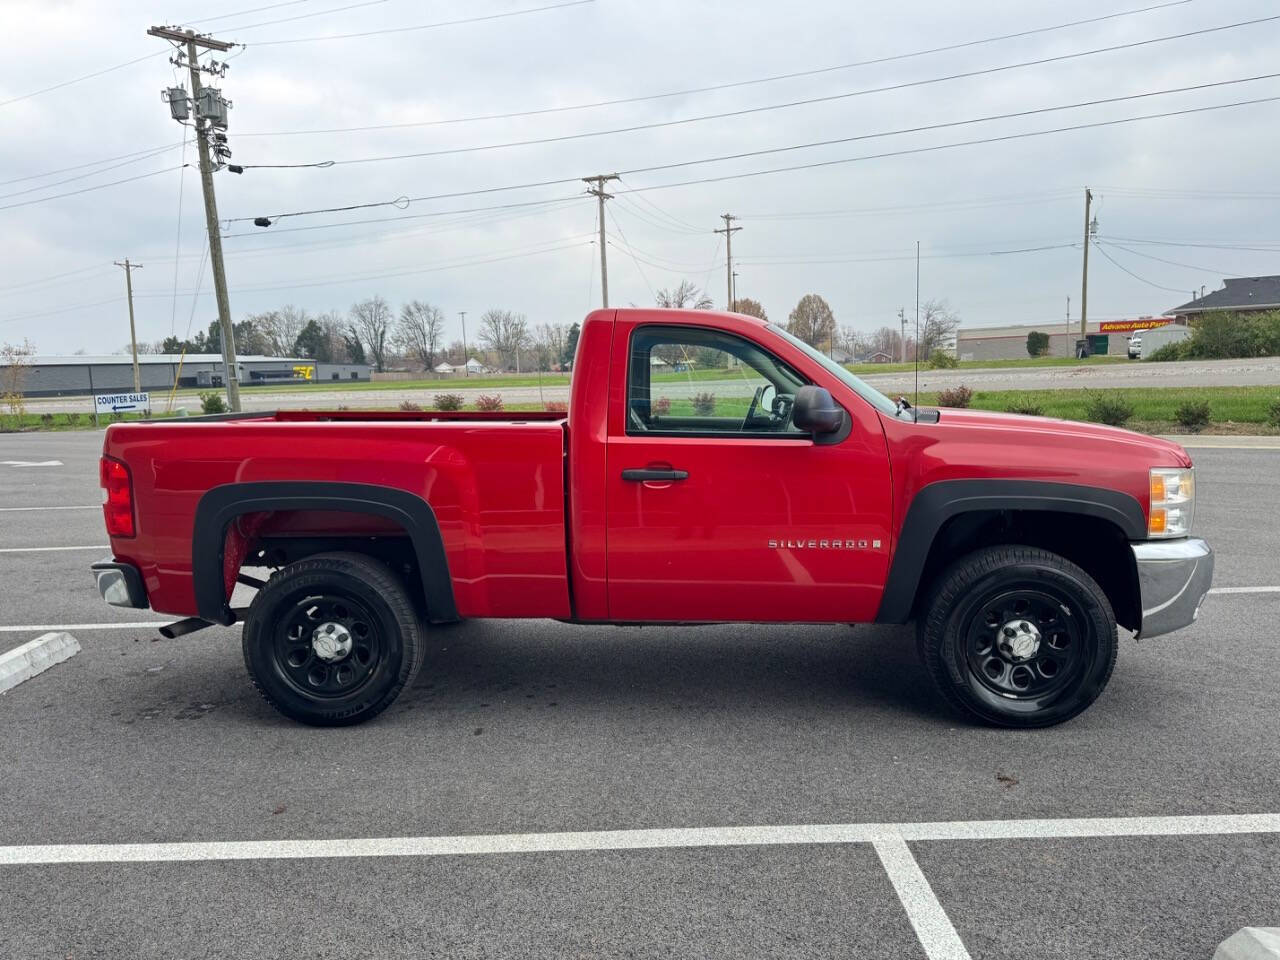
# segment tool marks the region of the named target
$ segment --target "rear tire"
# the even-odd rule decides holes
[[[943,698],[959,711],[992,725],[1025,728],[1043,727],[1061,723],[1081,713],[1099,697],[1113,672],[1118,646],[1114,614],[1105,593],[1083,569],[1051,551],[1025,546],[1001,546],[982,549],[956,562],[935,583],[932,598],[918,623],[918,641],[922,660]]]
[[[255,597],[246,616],[242,636],[243,655],[253,683],[267,702],[290,719],[314,726],[354,725],[372,718],[390,705],[419,672],[426,652],[418,616],[402,582],[386,565],[358,553],[327,553],[297,561],[274,575]]]

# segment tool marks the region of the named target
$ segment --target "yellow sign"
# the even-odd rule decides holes
[[[315,376],[315,367],[311,365],[297,365],[292,368],[295,379],[313,380]]]

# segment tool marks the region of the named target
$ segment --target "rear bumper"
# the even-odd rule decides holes
[[[1142,613],[1142,624],[1138,635],[1145,638],[1162,635],[1189,625],[1194,622],[1211,585],[1214,566],[1214,555],[1208,544],[1202,539],[1188,538],[1168,541],[1149,541],[1132,544],[1138,576]]]
[[[142,577],[137,568],[128,563],[118,563],[111,559],[107,559],[92,564],[91,569],[94,574],[100,594],[107,603],[116,606],[140,609],[146,609],[149,605]]]

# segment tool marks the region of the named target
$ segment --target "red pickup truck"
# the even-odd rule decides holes
[[[420,669],[430,625],[468,618],[553,618],[576,623],[835,622],[916,623],[921,659],[945,700],[975,718],[1006,727],[1044,726],[1067,720],[1095,701],[1110,678],[1117,652],[1117,624],[1148,638],[1192,623],[1211,584],[1214,556],[1204,540],[1190,538],[1195,492],[1191,459],[1173,442],[1103,426],[957,409],[927,410],[890,400],[773,323],[724,312],[626,309],[594,311],[581,328],[568,413],[277,412],[111,425],[100,469],[112,557],[92,567],[106,602],[186,617],[161,631],[171,636],[243,620],[243,658],[258,689],[282,714],[318,726],[358,723],[384,710]],[[230,606],[237,581],[258,588],[247,609]],[[244,570],[272,569],[265,581]]]

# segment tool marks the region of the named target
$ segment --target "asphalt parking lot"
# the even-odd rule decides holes
[[[162,619],[102,604],[86,567],[105,552],[96,471],[100,434],[0,435],[0,653],[53,628],[72,631],[83,651],[0,697],[0,957],[609,957],[1198,958],[1243,925],[1280,925],[1280,515],[1279,449],[1194,448],[1199,494],[1196,528],[1218,551],[1215,593],[1195,627],[1159,640],[1125,643],[1109,691],[1080,718],[1052,730],[1013,733],[969,725],[935,700],[906,628],[832,627],[585,628],[546,622],[478,622],[439,630],[417,685],[377,721],[352,729],[316,730],[289,723],[259,700],[246,679],[236,629],[212,629],[170,642],[138,622]]]

